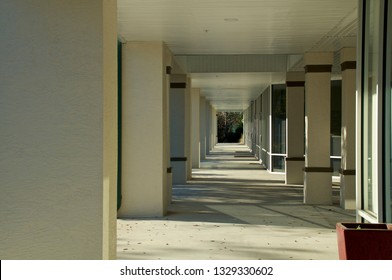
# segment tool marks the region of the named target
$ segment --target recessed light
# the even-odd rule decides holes
[[[240,20],[237,18],[224,18],[224,21],[229,22],[236,22]]]

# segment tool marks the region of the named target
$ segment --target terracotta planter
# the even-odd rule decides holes
[[[357,223],[339,223],[336,225],[339,254],[339,259],[344,260],[392,260],[392,224],[379,224]]]

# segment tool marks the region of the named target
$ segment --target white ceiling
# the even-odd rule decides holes
[[[204,59],[208,55],[259,55],[274,54],[291,55],[302,54],[307,51],[338,51],[343,47],[356,45],[357,20],[357,0],[194,0],[118,0],[118,20],[119,36],[125,41],[164,41],[175,55],[192,56],[193,60],[198,55]],[[203,93],[218,110],[244,110],[251,100],[255,99],[268,84],[284,82],[284,72],[276,72],[272,73],[267,70],[256,73],[238,71],[231,69],[231,73],[190,73],[193,87],[200,87]],[[301,69],[302,65],[300,60],[293,69]]]

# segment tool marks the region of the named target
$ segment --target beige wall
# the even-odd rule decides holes
[[[1,134],[0,157],[0,237],[0,259],[101,259],[115,256],[115,242],[115,221],[111,220],[113,212],[109,203],[115,201],[116,180],[114,167],[107,168],[116,161],[115,155],[108,155],[116,149],[115,131],[116,99],[116,41],[106,41],[115,39],[116,21],[116,1],[52,1],[2,0],[0,4],[0,62],[0,128]],[[111,138],[104,138],[112,132]]]

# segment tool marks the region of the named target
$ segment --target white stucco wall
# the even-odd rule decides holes
[[[103,255],[103,211],[103,159],[104,133],[103,128],[104,106],[104,78],[115,82],[116,70],[111,75],[104,71],[103,52],[109,45],[103,45],[104,6],[111,5],[112,15],[107,15],[106,20],[112,19],[116,1],[53,1],[1,0],[0,5],[0,94],[0,213],[0,259],[101,259]],[[111,181],[106,184],[107,188],[116,187],[109,170],[105,179]],[[105,90],[116,90],[116,85],[105,84]],[[113,66],[116,62],[106,56],[105,63]],[[112,21],[111,28],[116,26]],[[114,109],[104,111],[108,113]]]

